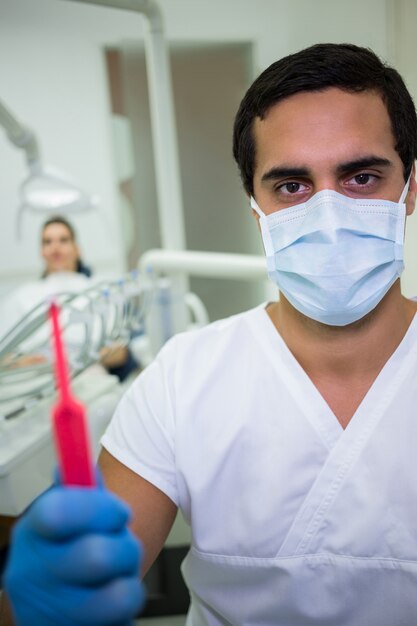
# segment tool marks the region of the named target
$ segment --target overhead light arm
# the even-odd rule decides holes
[[[185,225],[176,129],[169,57],[164,35],[163,19],[159,4],[154,0],[70,0],[85,4],[96,5],[140,13],[145,19],[144,42],[149,93],[157,191],[159,220],[162,248],[172,250],[182,250],[186,249]],[[189,291],[188,276],[184,273],[177,273],[171,280],[174,298],[177,303],[173,316],[173,325],[175,332],[187,328],[189,321],[189,312],[184,301],[184,295]]]
[[[183,205],[173,98],[169,58],[164,33],[163,17],[159,6],[155,0],[69,0],[84,4],[95,5],[140,13],[145,19],[144,39],[150,103],[150,107],[158,201],[158,206],[162,248],[180,250],[186,248]]]
[[[40,160],[40,155],[38,143],[34,132],[28,127],[21,124],[0,99],[0,124],[5,130],[10,141],[17,147],[23,149],[26,153],[27,161],[29,165]]]

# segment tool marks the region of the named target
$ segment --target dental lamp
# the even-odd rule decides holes
[[[36,136],[30,128],[21,124],[0,100],[0,124],[6,131],[7,137],[17,147],[25,151],[29,174],[20,187],[20,201],[17,219],[17,237],[20,238],[23,213],[27,210],[40,213],[53,214],[59,213],[63,214],[81,212],[98,207],[99,201],[97,196],[86,193],[71,179],[54,168],[43,165]]]

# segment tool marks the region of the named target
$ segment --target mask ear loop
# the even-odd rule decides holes
[[[408,193],[409,189],[410,182],[411,178],[411,172],[410,174],[405,185],[399,200],[399,204],[403,204]]]
[[[250,198],[250,205],[253,210],[258,214],[261,230],[264,248],[266,257],[268,270],[275,271],[275,253],[270,232],[268,226],[267,221],[267,217],[260,208],[253,197],[252,195]]]
[[[404,267],[404,252],[403,250],[405,234],[406,218],[406,213],[405,200],[408,193],[411,177],[411,171],[410,174],[405,185],[400,197],[399,202],[400,207],[404,207],[404,211],[402,213],[402,219],[398,220],[397,225],[396,239],[394,249],[395,259],[397,262],[399,267],[398,272],[399,277]]]

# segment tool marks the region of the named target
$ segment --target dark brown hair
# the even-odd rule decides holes
[[[395,148],[404,164],[404,180],[408,178],[414,161],[417,157],[417,118],[414,104],[403,80],[397,71],[386,64],[371,50],[351,44],[327,44],[314,45],[301,51],[283,58],[269,66],[255,81],[244,96],[235,119],[233,141],[233,154],[239,168],[244,188],[248,194],[253,194],[253,177],[255,165],[256,149],[253,134],[253,125],[255,118],[263,119],[270,108],[285,98],[300,92],[320,91],[334,86],[349,92],[359,92],[373,90],[381,94],[389,115],[395,140]]]

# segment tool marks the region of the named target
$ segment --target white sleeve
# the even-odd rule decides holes
[[[166,344],[157,357],[138,377],[122,398],[100,444],[114,457],[162,491],[178,506],[179,502],[176,473],[175,452],[175,413],[173,403],[174,371],[176,347],[175,337]]]

